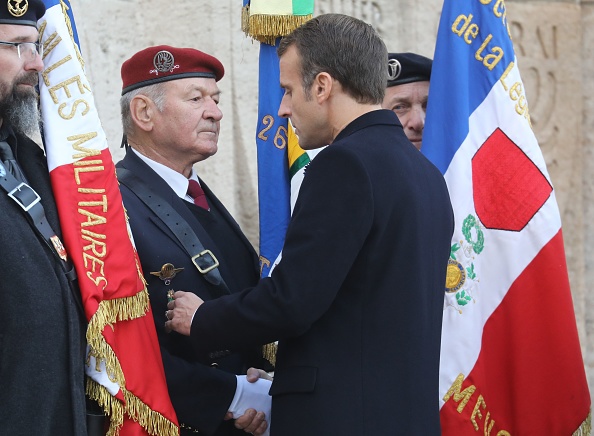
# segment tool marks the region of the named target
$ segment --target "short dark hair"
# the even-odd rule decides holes
[[[323,14],[310,20],[282,39],[277,52],[280,58],[290,46],[295,45],[301,58],[302,83],[306,97],[310,97],[310,89],[316,76],[322,72],[328,73],[341,84],[344,90],[359,103],[368,104],[379,104],[383,101],[387,78],[386,66],[388,59],[388,53],[384,42],[372,26],[358,19],[343,14]]]

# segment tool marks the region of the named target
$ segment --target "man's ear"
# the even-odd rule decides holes
[[[334,82],[333,78],[329,74],[325,72],[320,72],[316,77],[312,86],[312,93],[314,97],[320,103],[321,103],[328,99],[331,94]]]
[[[143,131],[148,131],[152,130],[156,108],[151,99],[144,95],[140,94],[132,99],[130,103],[130,113],[135,125]]]

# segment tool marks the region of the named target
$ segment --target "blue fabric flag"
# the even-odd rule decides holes
[[[256,137],[258,160],[258,182],[260,229],[260,264],[262,277],[268,276],[271,268],[281,252],[290,215],[290,181],[288,163],[288,121],[278,116],[278,110],[283,94],[279,81],[279,64],[276,49],[279,41],[275,47],[262,42],[260,46],[259,69],[259,92],[258,121]]]

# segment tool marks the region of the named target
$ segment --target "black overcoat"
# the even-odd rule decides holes
[[[262,343],[280,339],[273,388],[271,436],[338,435],[379,436],[440,435],[438,384],[441,330],[446,271],[453,229],[453,214],[445,182],[441,174],[407,139],[395,114],[385,109],[365,114],[348,125],[329,147],[320,152],[307,168],[287,234],[282,259],[270,278],[263,279],[256,288],[203,304],[195,314],[191,332],[195,346],[205,350],[247,343]]]
[[[56,257],[34,232],[21,208],[0,189],[0,428],[0,434],[29,436],[86,435],[84,381],[85,344],[84,340],[85,328],[84,316],[79,308],[80,295],[72,292]],[[60,232],[57,212],[50,184],[46,160],[42,150],[30,139],[17,135],[17,159],[30,184],[40,196],[49,223],[56,232]]]

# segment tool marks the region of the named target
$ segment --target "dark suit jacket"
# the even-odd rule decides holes
[[[164,331],[167,291],[171,289],[193,292],[205,300],[213,300],[224,293],[206,281],[193,264],[190,258],[173,234],[139,198],[126,185],[120,185],[124,203],[148,288],[170,396],[179,420],[184,426],[199,430],[200,434],[221,436],[244,433],[235,429],[232,422],[222,422],[235,393],[236,381],[234,374],[243,374],[249,366],[261,366],[261,348],[253,347],[248,350],[238,347],[242,351],[229,354],[228,350],[212,350],[202,353],[194,351],[187,337],[174,333],[169,334]],[[218,214],[221,218],[218,223],[223,230],[217,235],[208,235],[199,221],[200,211],[193,213],[194,206],[180,199],[164,180],[129,149],[125,157],[117,166],[128,169],[149,187],[151,191],[170,203],[174,208],[194,230],[205,248],[212,250],[221,263],[220,272],[232,291],[240,291],[233,285],[240,282],[242,287],[256,285],[258,278],[257,255],[233,218],[206,185],[201,181],[211,208],[210,214]],[[177,268],[184,268],[168,284],[150,273],[159,271],[165,263],[171,263]],[[225,243],[237,248],[243,268],[224,261]],[[182,429],[182,433],[192,434]]]
[[[191,334],[195,346],[201,350],[280,339],[273,388],[271,436],[338,435],[392,436],[397,435],[439,435],[438,378],[441,328],[446,269],[453,229],[453,215],[445,182],[439,171],[408,141],[396,116],[391,111],[381,110],[363,115],[349,124],[329,147],[319,153],[307,169],[286,237],[282,259],[270,278],[264,279],[255,288],[203,304],[195,314]]]
[[[21,208],[0,189],[0,269],[2,276],[0,280],[0,434],[25,436],[86,435],[84,381],[85,341],[84,315],[77,308],[78,295],[73,294],[56,257],[34,232]],[[43,151],[30,139],[17,135],[17,159],[30,184],[40,196],[49,223],[56,232],[60,232],[57,212],[51,189],[46,161]]]

